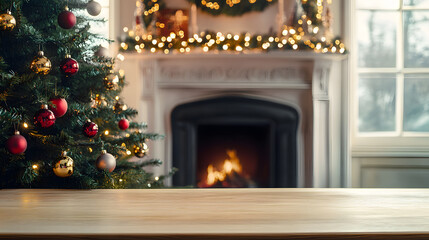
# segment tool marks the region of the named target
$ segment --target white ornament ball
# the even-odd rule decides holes
[[[101,4],[96,1],[92,0],[87,4],[87,8],[86,8],[88,13],[93,16],[98,16],[101,12],[102,8]]]
[[[95,52],[95,56],[102,57],[109,57],[109,49],[106,48],[102,46],[100,46],[98,50]]]

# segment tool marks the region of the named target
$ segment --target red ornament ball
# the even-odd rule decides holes
[[[13,154],[20,154],[24,153],[27,147],[27,142],[25,138],[22,135],[21,136],[17,130],[14,135],[8,139],[6,145],[9,152]]]
[[[129,121],[126,119],[121,119],[118,123],[118,125],[121,130],[125,130],[128,129],[129,125]]]
[[[78,72],[79,68],[79,63],[69,55],[66,55],[65,59],[62,60],[60,64],[60,68],[63,74],[67,77],[75,75]]]
[[[100,170],[105,170],[111,172],[113,172],[116,166],[116,160],[114,156],[104,150],[101,155],[97,158],[96,163],[96,167]]]
[[[76,16],[70,11],[69,10],[67,6],[64,11],[61,12],[58,16],[58,23],[61,28],[66,29],[70,29],[75,26],[76,22]]]
[[[98,132],[98,125],[96,123],[89,121],[85,123],[83,127],[83,131],[84,135],[91,138],[92,137],[96,136]]]
[[[58,118],[64,116],[67,111],[68,107],[67,101],[63,98],[54,98],[49,100],[49,108],[54,114],[56,118]]]
[[[47,105],[43,105],[41,109],[37,111],[34,117],[34,123],[36,127],[40,127],[45,128],[52,127],[50,126],[54,125],[56,118],[54,114],[51,110],[49,110]]]

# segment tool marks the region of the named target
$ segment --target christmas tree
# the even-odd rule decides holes
[[[101,37],[90,32],[90,23],[101,19],[76,13],[85,11],[94,16],[100,14],[101,6],[95,1],[71,0],[1,0],[0,7],[0,121],[2,127],[0,131],[0,188],[138,188],[161,187],[164,176],[157,176],[145,171],[143,167],[162,164],[158,159],[147,159],[147,141],[160,139],[162,135],[143,132],[146,124],[129,121],[137,115],[136,111],[127,107],[118,97],[125,83],[123,75],[115,73],[115,59],[104,56],[98,51]],[[141,157],[140,161],[127,161],[134,156]]]

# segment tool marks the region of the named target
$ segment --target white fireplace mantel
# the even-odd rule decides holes
[[[139,121],[147,121],[150,131],[158,132],[165,135],[165,141],[151,143],[151,156],[163,159],[165,163],[161,169],[152,169],[159,174],[167,172],[172,166],[172,150],[170,114],[175,107],[181,104],[217,96],[234,95],[243,95],[280,103],[294,107],[300,113],[300,122],[298,132],[298,187],[340,187],[345,185],[343,177],[347,171],[344,156],[344,142],[347,136],[342,131],[342,112],[345,108],[343,99],[342,86],[346,80],[343,80],[342,65],[347,56],[335,54],[320,54],[312,52],[284,51],[282,52],[230,54],[226,53],[160,54],[125,54],[126,61],[120,67],[125,70],[129,84],[123,92],[125,100],[129,102],[134,100],[135,105],[131,105],[139,110]]]

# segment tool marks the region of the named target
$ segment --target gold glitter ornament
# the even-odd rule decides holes
[[[73,174],[73,170],[74,164],[73,159],[67,156],[67,152],[63,152],[62,155],[62,156],[56,163],[53,169],[54,172],[56,176],[64,178],[67,177],[71,176]]]
[[[0,14],[0,30],[5,31],[11,31],[15,28],[16,24],[16,19],[12,16],[10,11],[5,12],[7,13]]]
[[[44,56],[44,52],[43,51],[39,51],[37,56],[35,57],[30,66],[30,69],[34,72],[41,75],[47,75],[50,71],[52,67],[52,65],[50,61],[47,57]]]

